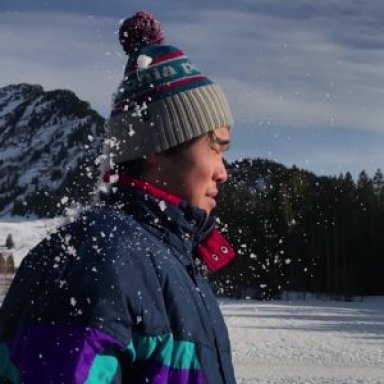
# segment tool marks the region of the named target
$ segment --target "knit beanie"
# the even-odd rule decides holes
[[[148,154],[166,150],[221,127],[231,127],[233,123],[229,107],[222,90],[195,67],[182,50],[176,47],[164,44],[164,33],[162,27],[151,12],[141,11],[121,23],[119,31],[119,40],[128,58],[123,79],[114,97],[111,114],[107,127],[106,149],[112,165],[143,157]]]

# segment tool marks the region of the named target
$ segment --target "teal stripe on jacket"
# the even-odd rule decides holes
[[[112,356],[102,355],[97,355],[94,359],[89,371],[88,376],[84,384],[90,384],[111,383],[114,377],[116,374],[118,366],[118,362],[116,358]]]
[[[134,332],[132,341],[128,347],[134,361],[135,359],[143,361],[151,358],[165,365],[179,369],[201,369],[196,350],[196,345],[192,342],[175,340],[171,333],[157,336],[143,336]]]
[[[0,342],[0,380],[1,378],[5,378],[7,379],[13,383],[17,383],[18,382],[19,374],[17,369],[13,364],[11,361],[6,343],[2,342]]]

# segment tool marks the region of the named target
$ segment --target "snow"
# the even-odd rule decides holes
[[[51,232],[64,221],[64,218],[46,219],[33,219],[27,220],[21,217],[7,217],[9,218],[2,217],[0,223],[0,245],[4,242],[8,234],[12,234],[13,240],[15,244],[15,248],[13,250],[15,265],[18,267],[22,259],[28,252],[33,247],[38,244],[41,240]]]
[[[18,156],[23,150],[23,149],[20,145],[18,146],[9,146],[5,149],[2,148],[0,152],[0,158],[1,160]],[[1,127],[1,123],[0,125]]]
[[[138,69],[139,69],[143,70],[148,68],[148,67],[151,63],[153,60],[152,58],[146,55],[142,54],[140,55],[139,55],[137,59],[137,63]]]
[[[159,207],[161,211],[165,211],[167,207],[166,203],[164,203],[166,202],[162,200],[161,202],[160,200]]]
[[[313,384],[356,384],[384,384],[384,297],[373,298],[369,297],[362,302],[358,301],[354,302],[324,301],[312,299],[304,301],[299,300],[287,301],[263,302],[223,300],[222,307],[232,342],[233,357],[238,384]]]
[[[23,98],[19,98],[11,101],[8,101],[6,105],[2,105],[0,116],[3,117],[10,113],[12,113],[14,110],[15,109],[25,101]],[[7,98],[4,98],[0,100],[2,102]]]
[[[65,110],[67,103],[80,103],[73,93],[65,91],[45,92],[42,87],[25,84],[0,88],[0,132],[0,159],[2,166],[9,171],[0,177],[0,200],[4,200],[0,212],[0,216],[11,212],[13,205],[10,199],[24,201],[36,191],[46,191],[54,193],[65,180],[69,182],[68,173],[72,170],[84,171],[81,167],[98,152],[99,140],[90,141],[83,149],[79,144],[84,130],[89,134],[88,139],[95,134],[103,125],[97,116],[90,113],[82,117],[75,115],[65,115]],[[14,193],[11,198],[10,192]],[[80,109],[82,104],[78,104]]]
[[[238,384],[384,384],[384,297],[367,297],[362,301],[347,302],[316,299],[307,295],[305,302],[291,293],[289,299],[285,296],[282,301],[267,302],[221,299],[220,303],[230,335],[235,369]],[[0,244],[4,241],[8,233],[12,234],[16,247],[14,252],[17,265],[27,251],[62,222],[64,218],[45,220],[26,220],[22,218],[3,218],[0,222]],[[71,304],[75,306],[76,302],[72,300]]]

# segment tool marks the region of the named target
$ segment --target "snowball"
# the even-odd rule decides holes
[[[161,200],[163,201],[160,201],[159,206],[161,210],[161,211],[165,211],[166,207],[167,207],[165,201]]]
[[[76,248],[75,248],[72,246],[68,246],[67,249],[67,253],[70,255],[75,257],[76,255],[77,257],[77,252]]]
[[[132,127],[132,125],[129,126],[128,134],[130,137],[134,136],[135,132]]]
[[[68,196],[64,196],[60,201],[62,205],[63,203],[63,205],[67,203],[69,200]]]
[[[111,183],[116,183],[118,181],[119,177],[119,175],[117,174],[112,174],[111,176],[110,174],[109,181]]]
[[[147,69],[150,64],[151,64],[152,60],[152,58],[146,55],[142,54],[140,55],[139,55],[137,59],[137,63],[138,69]]]

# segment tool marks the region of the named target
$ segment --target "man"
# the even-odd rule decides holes
[[[108,127],[105,156],[109,168],[104,175],[104,181],[110,184],[110,191],[104,198],[104,203],[83,214],[73,223],[61,228],[34,248],[24,260],[0,312],[0,377],[12,383],[213,383],[235,383],[227,331],[215,298],[201,271],[203,267],[215,270],[228,263],[234,254],[229,244],[214,227],[214,220],[210,213],[215,208],[219,185],[227,180],[227,172],[223,163],[223,154],[230,142],[231,114],[221,89],[198,71],[181,50],[163,44],[163,29],[150,12],[139,12],[120,26],[120,41],[129,57],[123,80],[116,95]]]

